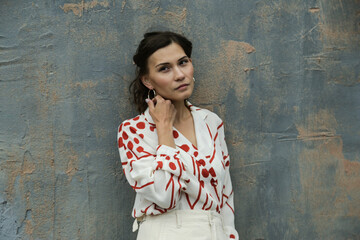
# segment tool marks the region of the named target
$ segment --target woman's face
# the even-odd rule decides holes
[[[171,43],[171,44],[154,52],[148,59],[148,74],[142,77],[142,81],[145,86],[150,89],[154,89],[156,93],[166,99],[172,100],[173,102],[178,101],[182,101],[190,97],[194,88],[193,73],[194,71],[191,59],[187,56],[181,46],[176,43]]]

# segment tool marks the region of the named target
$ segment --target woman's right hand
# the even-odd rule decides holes
[[[174,141],[173,136],[173,126],[176,114],[176,110],[175,107],[170,100],[166,100],[158,94],[156,97],[150,100],[146,100],[149,108],[149,112],[153,120],[156,125],[157,132],[159,145],[165,145],[176,148]]]
[[[161,127],[162,125],[167,126],[171,126],[172,129],[176,114],[176,110],[174,106],[170,100],[166,100],[158,94],[157,96],[147,102],[149,108],[149,112],[153,120],[157,127]]]

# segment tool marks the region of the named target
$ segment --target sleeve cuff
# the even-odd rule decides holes
[[[183,190],[186,190],[185,182],[187,177],[186,176],[185,167],[183,163],[180,158],[180,151],[174,148],[164,145],[159,145],[157,148],[157,156],[153,164],[153,169],[154,171],[161,170],[171,173],[180,178],[181,178],[182,182]]]
[[[158,154],[163,154],[171,156],[178,155],[179,153],[180,152],[176,149],[172,147],[165,145],[158,145],[157,148],[157,154],[160,155]]]

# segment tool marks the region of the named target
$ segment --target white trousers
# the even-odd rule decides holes
[[[154,216],[145,216],[140,225],[137,240],[210,240],[225,240],[227,238],[223,230],[223,226],[221,217],[218,213],[213,211],[193,210],[175,210],[170,212]]]

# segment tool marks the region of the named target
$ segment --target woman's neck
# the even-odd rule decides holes
[[[174,105],[177,111],[176,113],[175,122],[180,122],[186,120],[190,117],[191,117],[191,113],[189,108],[186,105],[185,101],[182,101],[178,102],[173,102]]]

